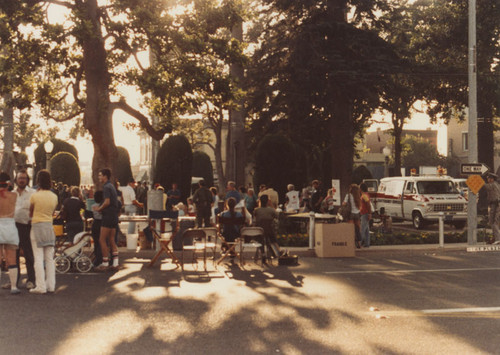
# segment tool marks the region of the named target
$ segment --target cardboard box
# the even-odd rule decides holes
[[[324,223],[317,223],[315,226],[315,252],[318,257],[355,257],[355,230],[353,224],[345,223],[328,224]]]

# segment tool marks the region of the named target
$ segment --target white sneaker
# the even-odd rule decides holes
[[[46,292],[46,290],[43,290],[39,288],[34,287],[36,288],[34,288],[29,290],[30,293],[35,294],[45,294]]]
[[[495,245],[499,245],[500,243],[500,241],[495,241],[495,242],[491,244]]]

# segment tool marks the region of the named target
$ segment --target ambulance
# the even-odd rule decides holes
[[[438,222],[441,215],[446,223],[451,224],[460,229],[465,226],[467,219],[467,199],[460,194],[452,178],[448,176],[421,176],[391,177],[381,179],[380,184],[374,198],[374,203],[376,210],[380,212],[382,207],[385,215],[391,216],[393,220],[403,220],[412,221],[413,225],[416,229],[422,229],[426,224]]]

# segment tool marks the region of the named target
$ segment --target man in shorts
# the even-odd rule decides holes
[[[111,182],[111,170],[106,168],[100,170],[98,176],[99,180],[103,185],[103,203],[95,211],[102,213],[102,218],[100,236],[100,242],[103,258],[102,264],[95,269],[98,271],[104,271],[109,269],[109,250],[111,247],[112,257],[112,269],[118,269],[119,265],[118,250],[115,239],[116,231],[118,227],[118,218],[121,207],[117,197],[117,192],[114,186]],[[108,242],[110,247],[108,249]]]

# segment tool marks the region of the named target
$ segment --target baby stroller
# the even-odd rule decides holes
[[[79,272],[85,273],[91,270],[93,265],[91,260],[92,248],[92,236],[90,232],[81,232],[74,236],[74,243],[63,250],[60,255],[56,256],[55,261],[55,265],[57,273],[67,273],[73,264]]]

